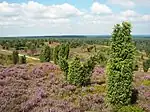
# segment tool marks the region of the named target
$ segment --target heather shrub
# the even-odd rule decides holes
[[[115,105],[127,105],[131,103],[132,89],[132,80],[134,60],[135,55],[134,57],[135,48],[132,42],[131,29],[131,24],[127,22],[124,22],[120,25],[121,24],[117,24],[114,28],[111,39],[111,45],[110,50],[111,48],[110,57],[107,64],[107,99],[110,104]]]

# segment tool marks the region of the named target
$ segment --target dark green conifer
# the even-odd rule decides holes
[[[108,60],[107,67],[107,96],[109,103],[111,103],[113,105],[126,105],[130,104],[131,100],[132,90],[131,92],[132,87],[132,83],[133,67],[135,55],[135,48],[132,41],[131,30],[131,24],[127,22],[123,22],[120,26],[120,24],[117,24],[114,28],[111,39],[110,55],[110,59]]]

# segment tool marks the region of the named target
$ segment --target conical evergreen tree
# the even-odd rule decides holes
[[[127,105],[131,102],[131,98],[132,90],[131,92],[132,86],[132,84],[133,66],[135,55],[134,57],[135,48],[132,41],[131,30],[131,24],[127,22],[123,22],[120,26],[120,24],[117,24],[114,28],[112,35],[111,42],[111,48],[110,58],[107,64],[107,96],[109,103],[113,104],[114,105]]]

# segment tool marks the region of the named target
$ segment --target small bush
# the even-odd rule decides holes
[[[12,55],[13,63],[13,64],[17,64],[19,61],[19,55],[17,54],[19,54],[17,50],[16,50],[12,52],[14,53]]]
[[[67,78],[69,83],[80,86],[84,86],[90,83],[90,81],[93,69],[94,69],[95,63],[94,58],[92,57],[86,62],[82,64],[80,61],[81,60],[77,57],[69,64],[68,73],[68,78]]]
[[[107,60],[108,60],[106,56],[103,52],[100,51],[98,52],[94,55],[95,62],[100,65],[103,66],[105,66],[107,62]]]
[[[143,62],[143,68],[144,72],[148,72],[148,70],[150,67],[150,59]]]
[[[117,111],[119,112],[144,112],[143,109],[140,108],[135,106],[124,106]]]
[[[24,55],[25,56],[21,56],[20,63],[22,64],[26,64],[26,56]]]
[[[141,83],[146,86],[150,86],[150,80],[145,80]]]

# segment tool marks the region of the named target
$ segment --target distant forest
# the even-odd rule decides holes
[[[112,36],[108,35],[55,35],[53,36],[23,36],[9,37],[0,37],[0,39],[10,39],[15,38],[13,39],[20,38],[35,38],[33,39],[38,38],[109,38]],[[133,35],[133,38],[150,38],[150,35]]]

